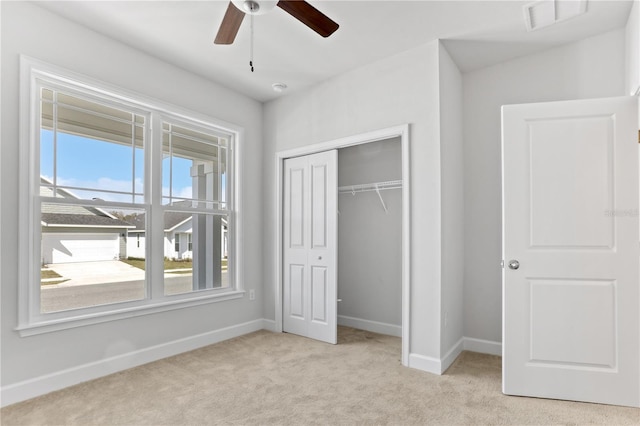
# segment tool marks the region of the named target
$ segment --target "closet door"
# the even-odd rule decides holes
[[[284,214],[283,275],[284,279],[283,304],[283,331],[335,344],[337,343],[337,150],[284,160]]]

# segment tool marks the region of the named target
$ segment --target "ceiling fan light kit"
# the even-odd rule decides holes
[[[277,0],[232,0],[231,3],[233,3],[235,7],[247,14],[256,15],[260,15],[268,13],[276,7],[278,2]]]

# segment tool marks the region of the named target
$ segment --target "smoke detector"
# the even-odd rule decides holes
[[[586,13],[587,9],[587,0],[541,0],[524,6],[525,23],[528,31],[532,31],[552,25],[575,17]]]

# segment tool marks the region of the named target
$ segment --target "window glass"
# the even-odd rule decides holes
[[[163,124],[163,204],[184,205],[184,201],[193,201],[188,204],[192,207],[220,210],[227,210],[227,186],[226,181],[228,158],[228,149],[224,148],[219,145],[221,141],[219,137],[168,123]]]
[[[41,313],[49,313],[121,302],[140,300],[145,297],[145,265],[144,254],[140,257],[135,257],[135,240],[130,231],[145,232],[144,220],[136,228],[134,217],[144,217],[144,210],[112,210],[74,204],[41,203],[41,242],[40,297]],[[69,199],[75,199],[68,193],[62,195]]]
[[[41,89],[40,145],[40,192],[41,252],[40,305],[41,314],[143,299],[146,293],[145,254],[136,244],[131,244],[134,235],[145,234],[145,210],[109,205],[113,201],[131,203],[142,202],[143,194],[144,155],[143,142],[145,118],[125,110],[107,106],[91,100],[49,89]],[[83,204],[84,200],[107,202],[100,206]]]
[[[228,221],[227,216],[181,211],[166,211],[164,217],[164,223],[166,238],[175,240],[175,250],[170,257],[165,259],[165,272],[164,276],[165,294],[177,294],[210,289],[229,288],[228,239]],[[189,244],[183,244],[186,236]]]
[[[40,137],[40,176],[46,179],[48,185],[73,190],[76,197],[80,199],[98,199],[108,201],[143,203],[144,187],[144,158],[143,145],[145,117],[124,110],[118,109],[75,96],[43,89],[41,103],[42,107]]]

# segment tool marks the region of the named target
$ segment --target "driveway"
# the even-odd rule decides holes
[[[119,261],[94,261],[92,262],[62,263],[49,265],[49,269],[54,271],[69,281],[56,285],[56,287],[64,287],[84,285],[98,284],[145,280],[145,272],[140,269]]]
[[[41,287],[41,312],[45,313],[115,303],[139,300],[145,298],[145,288],[144,271],[119,261],[98,261],[88,262],[56,264],[50,264],[49,269],[56,272],[68,281],[53,285],[45,285]],[[192,274],[165,273],[164,283],[166,295],[180,294],[192,291]],[[222,282],[224,286],[228,286],[228,275],[225,270],[222,274]]]

